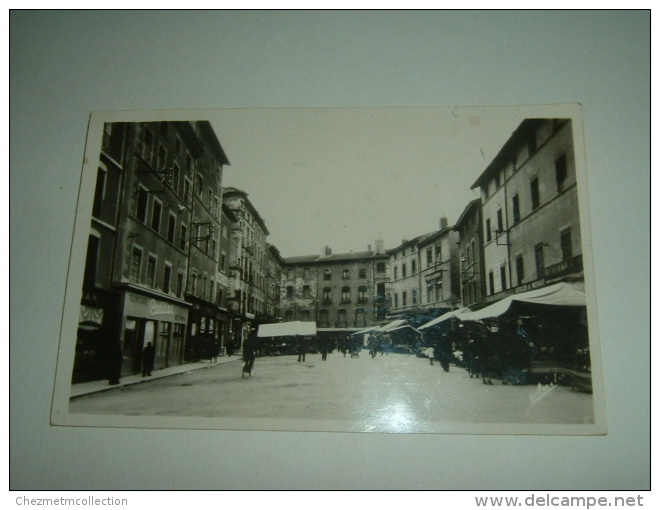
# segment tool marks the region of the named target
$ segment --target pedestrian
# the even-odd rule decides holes
[[[322,361],[326,361],[329,347],[327,338],[325,336],[321,336],[319,339],[319,349],[321,353],[322,357]]]
[[[107,355],[107,373],[109,381],[108,385],[116,385],[120,384],[120,379],[123,360],[123,354],[120,342],[115,342],[109,347]]]
[[[143,349],[142,358],[142,377],[151,376],[154,365],[155,355],[155,349],[151,342],[148,342],[146,347]]]
[[[340,340],[339,344],[339,348],[342,353],[344,358],[345,358],[348,351],[349,340],[350,341],[349,337],[342,337]]]
[[[306,346],[306,342],[305,338],[301,337],[299,337],[298,342],[298,362],[305,362]]]
[[[258,349],[256,331],[254,328],[243,344],[243,359],[245,363],[243,368],[243,372],[250,375],[253,369],[254,363]]]
[[[219,346],[218,339],[214,337],[213,337],[211,341],[212,346],[211,355],[211,363],[216,363],[217,361],[218,354],[219,350]]]

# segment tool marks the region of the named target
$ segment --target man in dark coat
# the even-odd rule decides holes
[[[245,341],[243,345],[243,359],[245,363],[244,366],[243,371],[247,373],[251,374],[258,349],[258,341],[256,331],[254,328]]]
[[[319,338],[319,350],[322,356],[322,361],[326,361],[327,360],[327,356],[329,349],[328,339],[323,335],[322,334]]]
[[[306,339],[303,337],[299,337],[298,340],[298,362],[305,362],[306,348]]]
[[[142,368],[143,366],[142,375],[143,377],[152,375],[152,371],[154,366],[155,356],[155,349],[151,342],[148,342],[146,347],[143,349],[142,360]]]

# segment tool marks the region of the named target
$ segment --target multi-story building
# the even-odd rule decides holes
[[[216,279],[217,285],[217,296],[216,300],[218,307],[218,329],[221,334],[219,345],[219,351],[222,355],[226,350],[228,340],[233,336],[233,313],[229,309],[230,284],[228,275],[230,271],[229,260],[231,238],[231,234],[233,226],[238,220],[232,211],[224,202],[221,206],[222,213],[220,223],[218,266]]]
[[[229,281],[230,285],[229,308],[234,313],[233,338],[234,348],[238,349],[257,321],[266,314],[267,288],[269,284],[267,255],[268,247],[266,239],[269,233],[264,221],[248,197],[247,193],[237,188],[229,187],[223,190],[222,199],[238,220],[232,228],[229,259]]]
[[[181,364],[185,361],[187,331],[198,334],[202,328],[190,297],[198,297],[211,306],[204,322],[204,334],[217,335],[216,304],[211,291],[217,270],[213,232],[217,231],[218,220],[214,190],[219,190],[223,167],[228,161],[208,122],[181,122],[109,123],[105,125],[94,200],[92,225],[85,272],[87,292],[83,293],[84,320],[85,346],[73,369],[77,375],[93,354],[97,368],[106,365],[110,351],[118,345],[123,354],[122,374],[141,371],[141,353],[147,342],[152,342],[156,351],[155,368]],[[208,180],[203,188],[204,202],[195,194],[194,182],[200,182],[200,174]],[[106,377],[101,369],[85,374],[84,379]],[[191,274],[202,274],[202,285],[192,283]],[[208,224],[204,236],[194,229],[197,224]],[[207,233],[209,244],[200,245]],[[203,274],[208,277],[204,287]]]
[[[276,321],[281,319],[280,298],[281,300],[281,283],[283,270],[285,263],[278,249],[272,244],[267,244],[266,263],[267,267],[266,272],[266,307],[264,319]]]
[[[88,240],[87,250],[72,380],[77,383],[105,377],[105,359],[116,342],[117,334],[118,298],[113,289],[113,276],[119,219],[120,198],[124,179],[125,143],[125,124],[107,124],[104,127],[99,164],[97,171],[95,190],[91,213],[91,225]]]
[[[189,226],[190,238],[188,253],[187,289],[185,294],[186,300],[190,303],[186,349],[186,360],[192,361],[205,358],[212,352],[217,352],[226,335],[226,314],[218,309],[218,267],[220,262],[219,239],[221,232],[222,211],[221,202],[221,187],[223,166],[230,164],[208,121],[191,123],[200,151],[189,171],[188,175],[192,182],[188,204],[191,212],[191,222]]]
[[[392,306],[390,312],[390,316],[395,316],[416,311],[419,306],[419,277],[418,273],[419,265],[419,258],[417,250],[417,243],[426,235],[417,237],[411,240],[403,239],[400,245],[388,251],[390,260],[391,274],[391,284]]]
[[[442,310],[454,308],[460,301],[460,289],[458,243],[458,235],[448,223],[444,216],[440,221],[440,230],[422,237],[417,245],[419,276],[419,305],[427,310],[433,308]]]
[[[482,301],[484,294],[484,269],[482,252],[483,248],[481,200],[476,198],[468,204],[457,221],[454,230],[459,233],[460,293],[461,302],[464,307],[476,305]]]
[[[520,292],[563,280],[583,281],[581,237],[573,143],[572,125],[569,119],[527,119],[522,122],[472,187],[480,189],[483,214],[482,225],[484,236],[485,302],[493,302],[513,292]]]
[[[388,271],[388,258],[383,248],[383,242],[378,240],[374,251],[369,247],[368,251],[337,254],[332,254],[330,247],[325,247],[320,256],[316,255],[286,258],[282,276],[281,299],[281,308],[284,321],[315,321],[319,330],[353,330],[377,324],[379,320],[385,319],[388,309],[387,291]]]
[[[440,229],[417,237],[411,240],[403,240],[401,244],[388,252],[390,258],[392,306],[390,313],[392,317],[426,312],[429,308],[452,309],[459,301],[458,296],[460,291],[458,287],[456,233],[448,226],[447,219],[443,217],[440,222]]]

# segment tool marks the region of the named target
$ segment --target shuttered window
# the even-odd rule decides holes
[[[142,256],[142,251],[137,248],[133,248],[131,259],[130,272],[129,278],[131,283],[139,283],[140,272]]]
[[[145,282],[145,285],[151,288],[155,287],[154,286],[155,275],[156,265],[156,259],[153,257],[148,257],[147,270]]]

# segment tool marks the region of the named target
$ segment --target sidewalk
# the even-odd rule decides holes
[[[240,352],[230,357],[226,356],[218,357],[216,362],[211,362],[207,361],[203,362],[189,363],[177,366],[153,370],[152,376],[142,378],[141,374],[134,374],[122,376],[118,385],[109,385],[107,379],[93,381],[82,383],[72,384],[70,397],[71,399],[89,394],[111,390],[134,384],[146,383],[153,380],[202,369],[207,369],[219,365],[238,361],[242,362],[242,356]]]

